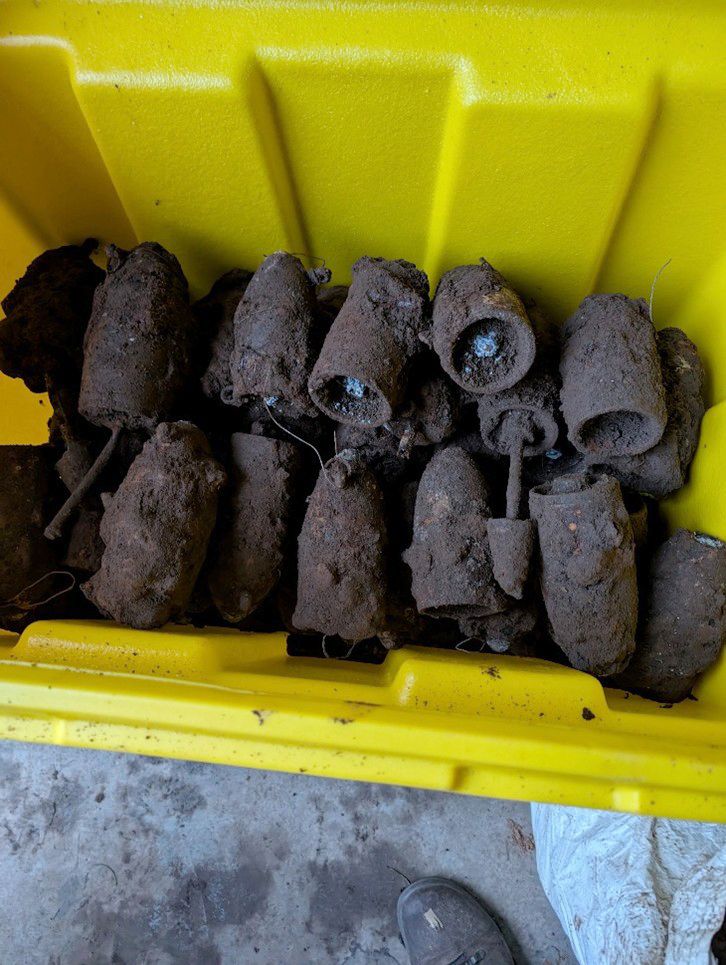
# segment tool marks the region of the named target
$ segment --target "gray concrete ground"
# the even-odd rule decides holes
[[[405,883],[392,867],[412,878],[428,874],[452,875],[479,894],[501,922],[518,962],[569,965],[575,959],[537,880],[528,806],[471,797],[69,749],[0,743],[0,962],[4,965],[187,965],[282,965],[355,965],[408,962],[395,925],[395,899]]]

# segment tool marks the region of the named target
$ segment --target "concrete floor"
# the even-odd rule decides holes
[[[217,965],[281,965],[361,965],[408,962],[395,925],[395,900],[405,883],[392,867],[412,878],[428,874],[453,875],[480,895],[501,922],[518,962],[567,965],[575,961],[536,876],[528,806],[495,800],[79,750],[0,743],[0,957],[1,965]]]

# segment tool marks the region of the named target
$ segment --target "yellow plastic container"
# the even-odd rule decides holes
[[[92,235],[128,246],[138,239],[156,239],[178,254],[197,295],[221,272],[235,265],[252,267],[276,247],[325,256],[337,281],[346,281],[351,261],[363,253],[410,258],[437,280],[444,270],[484,254],[519,288],[561,319],[592,289],[647,296],[656,270],[670,258],[655,295],[655,323],[681,326],[698,342],[708,366],[711,401],[689,487],[667,506],[670,521],[726,537],[726,262],[723,195],[726,33],[723,3],[640,0],[474,3],[190,2],[12,0],[0,4],[0,292],[4,293],[40,249]],[[584,674],[540,662],[412,649],[390,654],[382,666],[286,657],[283,637],[173,628],[144,634],[106,623],[39,623],[0,645],[0,733],[9,738],[95,747],[691,818],[726,820],[726,658],[697,685],[696,700],[668,708],[609,690]],[[0,442],[44,442],[49,404],[12,379],[0,378]]]

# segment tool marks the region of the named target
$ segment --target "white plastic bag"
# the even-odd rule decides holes
[[[712,937],[723,923],[726,906],[726,826],[645,817],[548,805],[532,804],[532,818],[539,875],[548,898],[558,916],[581,965],[708,965],[716,961],[711,951]]]

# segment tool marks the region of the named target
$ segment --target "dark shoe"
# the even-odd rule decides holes
[[[497,925],[480,903],[462,887],[451,880],[439,877],[428,877],[416,881],[405,889],[398,898],[397,913],[399,929],[412,965],[514,965],[514,960]]]

